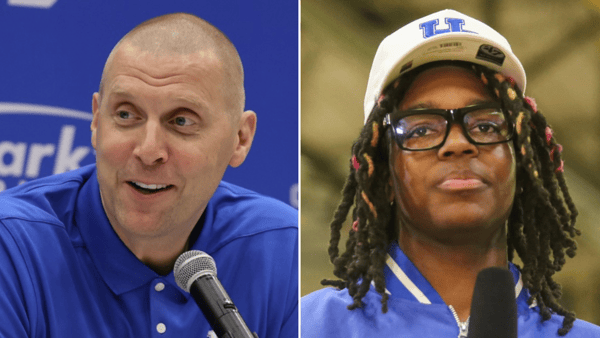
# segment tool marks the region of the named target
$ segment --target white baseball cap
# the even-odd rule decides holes
[[[432,62],[446,60],[454,60],[465,61],[481,65],[512,78],[523,93],[525,92],[526,78],[525,72],[519,60],[513,53],[507,40],[492,28],[477,20],[454,10],[447,9],[429,15],[406,25],[385,38],[378,47],[370,73],[364,103],[365,123],[384,88],[402,74],[421,65]]]

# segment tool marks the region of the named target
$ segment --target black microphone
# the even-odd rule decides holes
[[[468,334],[468,338],[517,338],[517,309],[515,295],[513,276],[509,270],[497,267],[491,267],[483,270],[478,274],[473,295],[470,316]]]
[[[198,305],[214,331],[219,338],[254,338],[256,337],[249,329],[232,301],[217,278],[216,264],[211,256],[199,250],[193,250],[182,253],[175,262],[174,271],[174,277],[179,287],[190,293]]]

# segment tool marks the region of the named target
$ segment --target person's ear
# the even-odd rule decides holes
[[[234,151],[230,160],[229,165],[233,167],[237,167],[241,165],[244,161],[251,147],[256,130],[257,118],[256,114],[252,111],[243,112],[238,124],[237,141],[235,146]]]
[[[90,128],[92,133],[91,138],[91,143],[94,149],[96,149],[97,129],[99,116],[99,112],[100,96],[97,92],[93,94],[92,103],[92,109],[93,117]]]
[[[391,203],[393,203],[395,198],[394,186],[392,177],[392,173],[390,173],[390,177],[388,181],[388,185],[387,190],[388,201]]]

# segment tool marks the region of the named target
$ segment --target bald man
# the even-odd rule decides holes
[[[256,113],[244,110],[243,68],[236,49],[222,32],[202,19],[188,14],[179,13],[159,17],[140,24],[119,41],[110,54],[105,65],[99,90],[92,98],[91,142],[96,152],[96,164],[63,174],[40,179],[5,191],[0,197],[0,311],[0,336],[15,337],[145,337],[165,335],[176,337],[213,337],[214,333],[192,298],[175,284],[172,270],[179,254],[191,249],[205,251],[216,260],[219,278],[250,329],[261,337],[295,337],[298,333],[297,211],[285,204],[222,181],[226,168],[241,166],[249,152],[256,129]]]

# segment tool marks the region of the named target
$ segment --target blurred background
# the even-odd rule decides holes
[[[578,238],[578,253],[555,278],[563,287],[563,305],[576,312],[578,318],[600,325],[600,231],[598,227],[600,216],[600,108],[599,102],[600,82],[600,1],[580,1],[549,0],[541,1],[511,0],[448,1],[444,0],[368,0],[304,0],[301,4],[301,165],[301,295],[321,288],[320,279],[334,277],[327,253],[329,237],[329,224],[340,197],[340,193],[348,172],[351,145],[359,133],[363,122],[363,100],[372,59],[381,40],[405,24],[439,10],[451,8],[483,21],[506,37],[527,72],[526,95],[533,97],[555,131],[555,135],[564,148],[565,172],[571,193],[580,213],[577,224],[584,234]],[[351,227],[348,221],[343,234]]]

